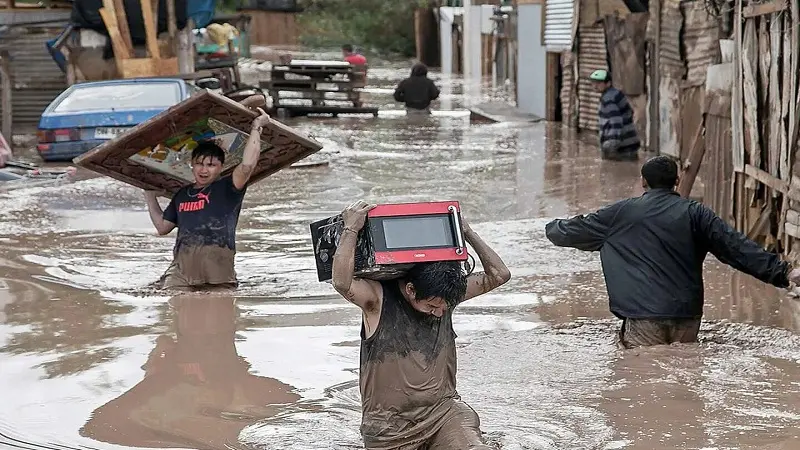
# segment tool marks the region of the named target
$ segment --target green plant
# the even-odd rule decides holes
[[[378,54],[410,56],[415,55],[414,22],[414,11],[421,7],[427,7],[430,2],[426,0],[389,1],[385,0],[301,0],[301,5],[306,9],[298,17],[301,28],[301,39],[304,44],[312,46],[340,46],[346,42]]]

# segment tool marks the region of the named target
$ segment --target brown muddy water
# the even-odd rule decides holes
[[[316,278],[307,223],[333,214],[357,198],[376,202],[460,200],[474,227],[504,258],[515,276],[503,289],[461,305],[454,318],[459,344],[459,391],[478,412],[488,440],[501,449],[800,449],[800,302],[709,260],[707,266],[707,313],[700,344],[622,352],[613,344],[617,322],[610,317],[598,255],[553,248],[542,233],[547,220],[589,210],[620,198],[638,194],[638,164],[601,161],[590,137],[582,140],[552,125],[470,125],[464,106],[463,82],[443,78],[441,109],[430,118],[407,118],[390,100],[391,88],[407,71],[372,69],[370,99],[386,108],[379,118],[300,119],[292,123],[326,144],[315,160],[329,161],[328,167],[284,170],[248,191],[239,227],[237,269],[243,284],[234,297],[217,294],[168,297],[144,288],[167,268],[174,236],[157,237],[149,221],[141,191],[106,178],[90,178],[68,184],[0,192],[0,387],[0,447],[31,449],[100,449],[145,448],[351,449],[360,448],[357,376],[360,313]]]

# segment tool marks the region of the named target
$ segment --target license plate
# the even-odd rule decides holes
[[[113,139],[123,134],[132,128],[129,127],[108,127],[104,128],[96,128],[95,133],[95,139]]]

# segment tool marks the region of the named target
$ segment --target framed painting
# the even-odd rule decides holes
[[[163,192],[171,196],[183,186],[194,182],[191,170],[191,152],[201,141],[214,140],[226,153],[222,176],[229,175],[240,162],[253,120],[258,116],[257,112],[221,95],[205,90],[140,124],[124,134],[110,140],[74,159],[74,164],[143,189]],[[261,151],[257,166],[248,184],[252,184],[320,150],[323,146],[313,139],[275,120],[271,120],[263,128],[261,136]]]

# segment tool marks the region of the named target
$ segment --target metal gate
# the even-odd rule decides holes
[[[12,124],[14,133],[21,133],[30,131],[36,128],[42,112],[53,99],[57,96],[67,87],[65,74],[61,70],[50,55],[46,47],[46,41],[55,37],[60,33],[61,28],[29,27],[31,28],[13,30],[2,40],[2,47],[9,52],[11,61],[12,87]]]
[[[546,5],[546,13],[544,39],[546,50],[549,52],[559,52],[571,50],[572,42],[571,36],[574,12],[574,0],[547,0]]]
[[[601,69],[608,70],[605,30],[602,24],[587,26],[580,26],[578,32],[578,91],[578,128],[598,131],[598,114],[600,98],[600,94],[595,91],[589,77],[594,70]]]

